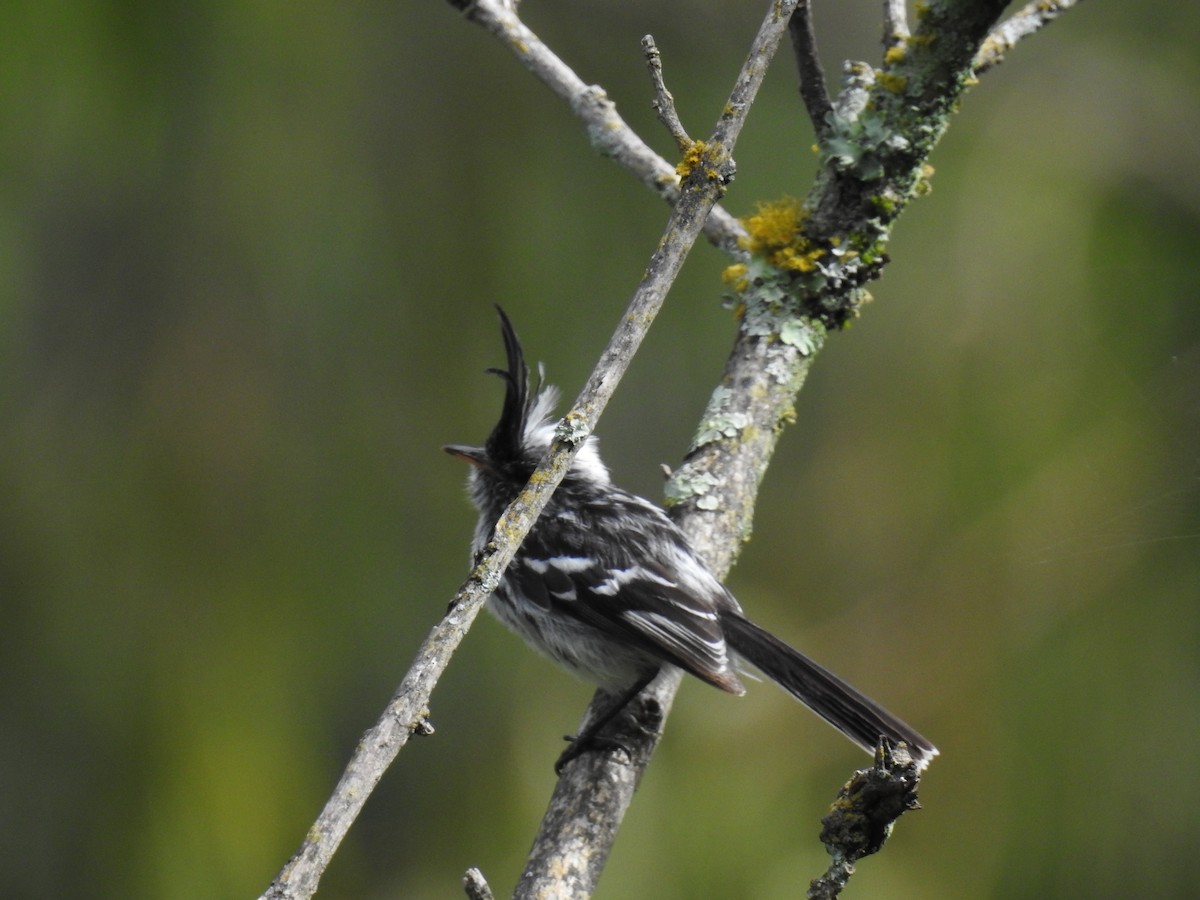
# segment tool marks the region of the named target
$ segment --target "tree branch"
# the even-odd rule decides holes
[[[666,87],[662,68],[661,55],[652,35],[648,34],[641,40],[655,94],[654,108],[660,121],[675,141],[681,153],[689,150],[693,142],[686,132],[679,118],[674,103],[674,97]]]
[[[801,0],[789,22],[789,32],[799,73],[799,91],[819,142],[823,141],[830,129],[828,118],[832,110],[832,104],[817,50],[815,34],[812,21],[810,0]]]
[[[464,877],[464,890],[469,900],[494,900],[494,894],[480,870],[476,868],[469,868]]]
[[[976,55],[973,68],[976,75],[981,74],[1002,62],[1018,41],[1035,33],[1082,0],[1034,0],[992,30]]]
[[[573,70],[555,54],[520,19],[514,7],[497,0],[447,0],[450,4],[461,11],[467,19],[480,25],[510,50],[525,67],[569,105],[572,111],[585,124],[592,147],[631,172],[646,186],[669,203],[676,203],[679,197],[680,182],[675,165],[664,160],[649,147],[618,114],[615,104],[599,86],[585,84]],[[704,233],[708,241],[726,253],[736,257],[744,255],[739,247],[739,240],[745,234],[737,219],[721,208],[715,207],[704,226]]]
[[[906,0],[884,0],[884,44],[885,48],[900,46],[909,38],[910,34],[907,22],[907,15]]]
[[[807,895],[810,900],[829,900],[839,895],[854,872],[854,863],[861,858],[878,852],[887,840],[897,819],[906,812],[920,808],[917,793],[920,775],[918,767],[905,747],[883,738],[876,750],[874,764],[869,768],[858,770],[841,789],[829,812],[823,819],[820,837],[831,857],[831,863],[825,874],[813,881]]]

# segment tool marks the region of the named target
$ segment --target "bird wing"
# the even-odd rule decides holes
[[[658,508],[637,497],[618,492],[616,505],[610,497],[603,509],[587,508],[582,516],[577,508],[543,515],[508,572],[528,599],[619,639],[632,642],[652,656],[671,663],[724,690],[738,694],[745,692],[732,667],[718,611],[733,602],[726,590],[693,553],[682,534]],[[628,523],[645,523],[647,510],[653,512],[651,532],[632,533]],[[589,555],[595,547],[604,547],[604,556]],[[632,503],[638,515],[622,515]],[[596,531],[604,531],[606,540],[596,541]]]

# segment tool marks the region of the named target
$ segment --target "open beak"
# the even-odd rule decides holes
[[[479,468],[491,468],[484,449],[462,445],[452,444],[450,445],[445,445],[442,449],[449,454],[465,461]]]

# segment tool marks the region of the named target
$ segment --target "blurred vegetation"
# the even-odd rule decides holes
[[[437,447],[486,435],[499,404],[497,384],[480,370],[501,360],[492,302],[508,308],[531,353],[572,396],[610,332],[657,238],[667,211],[621,170],[593,155],[568,111],[446,3],[46,3],[11,4],[0,39],[0,679],[0,881],[7,897],[255,897],[293,850],[463,573],[474,515],[463,497],[461,468]],[[921,798],[884,853],[861,864],[854,897],[1188,897],[1198,882],[1200,683],[1200,323],[1194,252],[1200,233],[1200,12],[1189,4],[1151,1],[1084,5],[1020,47],[970,94],[937,155],[933,194],[908,210],[873,305],[821,355],[764,489],[754,534],[730,583],[750,611],[910,719],[942,746]],[[478,864],[502,894],[514,883],[552,783],[551,763],[591,693],[482,619],[434,698],[435,737],[413,744],[385,779],[326,878],[321,897],[455,897],[465,867]],[[601,886],[605,898],[795,897],[824,864],[817,819],[862,755],[767,685],[740,702],[694,683],[686,687]],[[630,122],[666,155],[672,145],[654,121],[637,40],[654,32],[687,128],[702,135],[718,113],[759,14],[734,3],[525,2],[524,15],[587,81],[604,84]],[[700,246],[599,430],[620,483],[655,497],[662,463],[678,461],[731,340],[733,323],[718,302],[724,258]],[[787,54],[782,54],[742,139],[729,209],[805,190],[814,164]],[[878,58],[878,3],[817,4],[824,63]]]

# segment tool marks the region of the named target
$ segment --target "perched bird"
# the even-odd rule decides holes
[[[666,666],[675,666],[714,686],[738,696],[746,692],[737,672],[740,664],[749,663],[865,750],[873,753],[881,737],[905,744],[920,769],[939,753],[931,742],[841,679],[746,618],[738,602],[691,547],[686,536],[657,505],[614,486],[593,437],[588,437],[562,482],[529,533],[487,604],[493,614],[531,645],[572,672],[613,692],[618,700],[577,738],[559,760],[559,766],[587,749],[589,741]],[[522,347],[507,315],[498,307],[508,368],[486,370],[504,380],[506,390],[500,418],[483,447],[447,445],[445,451],[470,463],[468,491],[479,513],[472,549],[478,555],[490,539],[495,522],[527,482],[551,443],[554,429],[550,417],[558,392],[550,386],[531,389]]]

